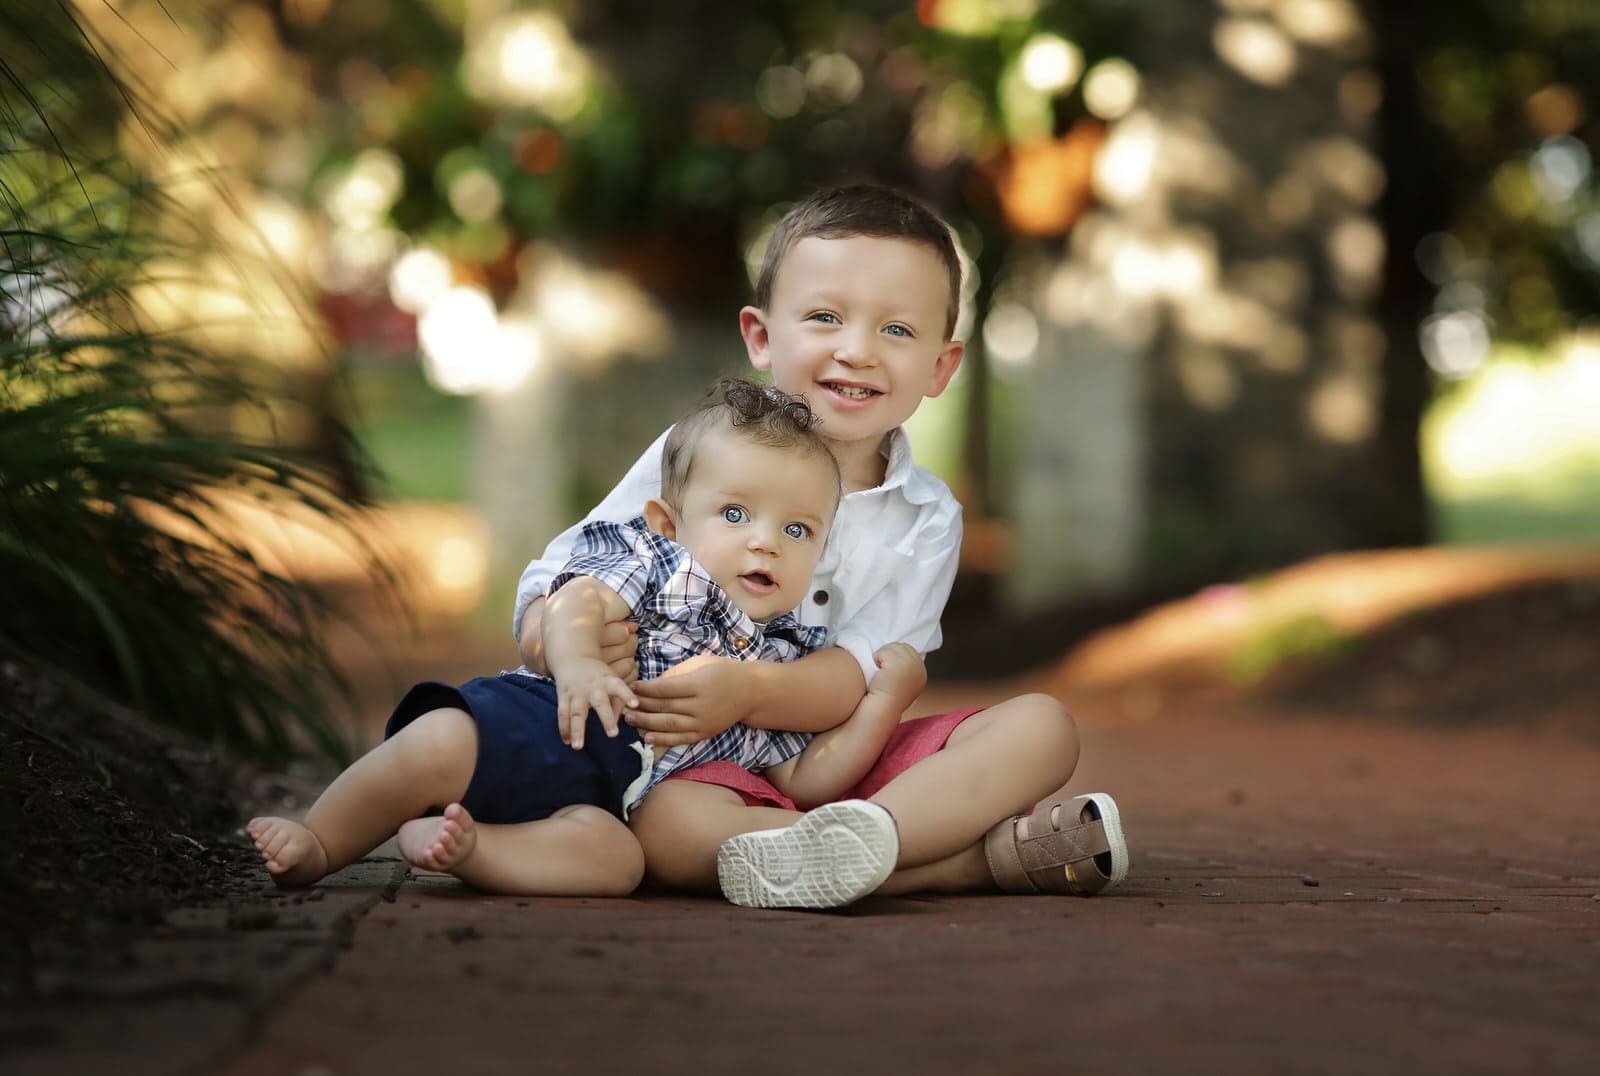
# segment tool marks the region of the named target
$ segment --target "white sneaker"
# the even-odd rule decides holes
[[[721,844],[717,861],[720,889],[733,904],[749,907],[824,909],[846,905],[877,890],[893,871],[898,854],[898,836],[893,817],[885,808],[865,800],[846,800],[814,808],[791,826],[739,835]]]

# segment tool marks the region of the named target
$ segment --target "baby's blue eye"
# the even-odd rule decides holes
[[[722,511],[722,516],[726,522],[733,524],[738,524],[746,521],[747,517],[747,513],[742,507],[735,505],[728,505]]]
[[[887,327],[885,331],[893,335],[905,337],[910,335],[910,330],[904,326],[896,324]]]
[[[812,314],[812,319],[828,324],[838,323],[837,316],[829,312],[823,311]]]
[[[785,532],[788,537],[798,540],[802,540],[809,536],[810,532],[809,528],[803,524],[797,523],[790,523],[785,526]]]

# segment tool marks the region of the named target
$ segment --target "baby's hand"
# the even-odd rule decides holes
[[[880,648],[874,656],[878,669],[869,685],[868,692],[888,697],[902,710],[910,706],[926,686],[927,676],[925,665],[919,653],[907,643],[895,642]]]
[[[588,713],[592,709],[597,713],[608,736],[617,736],[620,713],[625,709],[639,706],[638,701],[628,686],[604,661],[590,658],[578,658],[564,664],[555,674],[558,698],[557,723],[563,740],[577,750],[583,748],[585,726]]]

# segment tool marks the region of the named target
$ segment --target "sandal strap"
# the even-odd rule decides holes
[[[1022,861],[1016,828],[1024,820],[1014,815],[997,823],[985,834],[983,842],[984,854],[993,879],[1000,890],[1007,893],[1035,893],[1040,890],[1029,876]]]
[[[1061,871],[1069,864],[1080,862],[1109,851],[1110,845],[1102,823],[1097,820],[1059,829],[1047,829],[1042,832],[1029,832],[1020,835],[1016,843],[1017,855],[1023,870],[1030,873],[1043,870]]]

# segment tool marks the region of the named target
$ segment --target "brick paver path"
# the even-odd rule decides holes
[[[359,890],[392,878],[397,888],[358,920],[348,947],[267,1011],[248,1042],[212,1070],[236,1076],[385,1073],[744,1072],[822,1073],[1363,1072],[1595,1072],[1600,1049],[1600,748],[1503,732],[1455,734],[1361,723],[1166,717],[1147,723],[1085,727],[1085,758],[1074,790],[1112,790],[1122,806],[1135,855],[1130,883],[1106,897],[876,899],[832,915],[738,910],[711,899],[527,900],[479,897],[438,876],[412,878],[374,866],[337,884]]]

